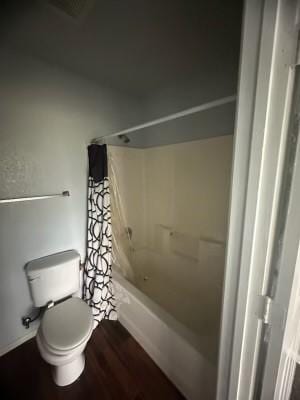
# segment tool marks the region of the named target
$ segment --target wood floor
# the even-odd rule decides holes
[[[86,362],[85,371],[79,379],[70,386],[59,388],[53,383],[48,365],[41,359],[34,338],[0,358],[0,397],[4,400],[28,399],[35,400],[137,400],[184,400],[184,398],[132,337],[118,322],[102,321],[99,327],[95,329],[86,349]]]
[[[290,398],[290,400],[299,400],[300,398],[300,365],[298,364],[297,363],[295,374],[292,388],[292,392]]]

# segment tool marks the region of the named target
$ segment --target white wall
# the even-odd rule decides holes
[[[118,177],[119,189],[123,203],[125,216],[129,225],[133,230],[133,242],[138,246],[155,247],[156,226],[161,225],[169,227],[181,233],[197,238],[206,237],[223,243],[226,238],[228,204],[229,200],[230,179],[232,156],[232,135],[224,136],[190,142],[144,149],[138,149],[110,146],[110,152],[114,160]]]
[[[166,225],[181,233],[196,237],[206,237],[225,242],[226,235],[232,153],[232,136],[223,136],[214,138],[167,146],[151,148],[145,151],[146,191],[147,231],[151,231],[151,227],[158,224]]]
[[[1,48],[0,85],[0,198],[49,194],[69,190],[72,197],[0,205],[0,313],[1,317],[0,340],[0,352],[13,342],[28,333],[21,324],[21,317],[30,312],[32,306],[27,283],[24,272],[24,266],[30,260],[53,253],[73,248],[79,251],[83,259],[85,254],[86,226],[87,148],[90,138],[114,131],[137,122],[139,108],[136,103],[118,93],[97,87],[92,83],[81,78],[38,61],[21,55],[8,48]]]

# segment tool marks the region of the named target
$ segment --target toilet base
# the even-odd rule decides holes
[[[69,363],[63,365],[57,366],[52,366],[52,372],[55,383],[59,386],[64,386],[69,385],[79,378],[84,369],[85,363],[85,357],[83,351],[79,356],[74,359]]]

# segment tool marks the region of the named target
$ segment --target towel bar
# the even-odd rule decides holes
[[[63,197],[70,196],[70,192],[68,191],[63,191],[62,193],[56,194],[47,195],[39,196],[25,197],[6,199],[0,199],[0,204],[18,202],[29,201],[36,200],[53,198],[58,197]]]

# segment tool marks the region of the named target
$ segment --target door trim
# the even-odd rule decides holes
[[[259,320],[257,313],[259,299],[266,294],[266,290],[270,265],[281,182],[285,141],[284,116],[286,109],[286,96],[288,85],[289,68],[295,61],[298,32],[290,18],[297,1],[273,0],[257,1],[247,0],[245,4],[242,45],[240,75],[235,136],[232,188],[223,305],[219,360],[217,400],[251,399],[253,394],[257,359],[263,321]]]

